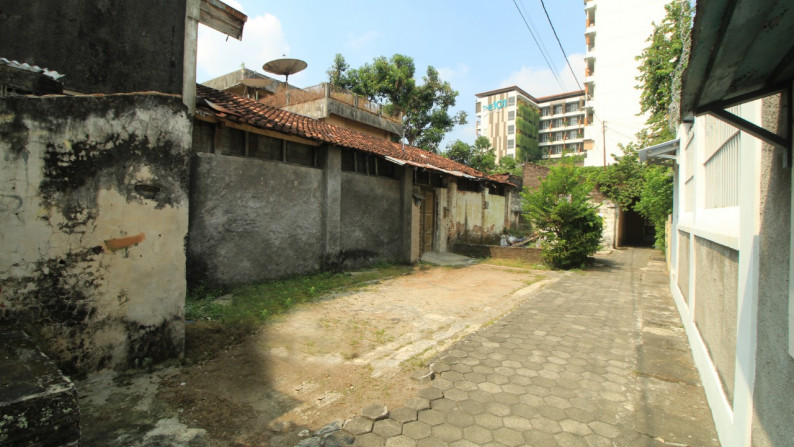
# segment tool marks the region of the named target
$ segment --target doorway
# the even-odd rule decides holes
[[[435,232],[435,195],[433,190],[427,189],[422,189],[422,199],[420,207],[420,253],[433,251],[433,236]]]

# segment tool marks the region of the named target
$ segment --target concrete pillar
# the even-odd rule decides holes
[[[403,262],[412,263],[411,255],[412,239],[412,218],[413,196],[413,168],[405,164],[402,168],[400,189],[401,193],[401,209],[400,218],[402,222],[402,236],[401,259]]]
[[[324,263],[331,261],[341,252],[341,174],[341,149],[334,147],[326,146],[320,152],[323,171],[323,191],[325,208],[323,214]]]
[[[183,93],[183,103],[188,107],[188,111],[191,116],[195,113],[196,99],[196,78],[197,56],[197,39],[198,27],[200,16],[200,0],[186,0],[184,50],[183,55],[184,59],[183,66],[183,83],[182,87]]]

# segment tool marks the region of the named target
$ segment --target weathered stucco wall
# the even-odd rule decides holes
[[[219,286],[244,284],[319,270],[321,266],[324,251],[323,224],[323,173],[321,169],[251,158],[199,153],[194,155],[191,182],[190,234],[188,244],[188,281],[192,286],[200,284]]]
[[[784,150],[764,144],[761,160],[760,193],[762,213],[760,217],[758,308],[756,367],[752,437],[752,446],[770,447],[790,444],[794,438],[794,427],[791,416],[794,412],[794,401],[791,397],[794,392],[794,360],[788,352],[787,333],[794,328],[789,327],[788,314],[789,289],[791,196],[792,187],[791,168],[785,168],[783,162]],[[763,101],[763,127],[779,132],[786,127],[786,113],[781,111],[780,97],[776,95]]]
[[[443,250],[446,250],[456,242],[471,243],[496,243],[505,228],[505,219],[507,203],[507,196],[493,195],[486,191],[480,192],[461,191],[451,184],[447,191],[445,200],[439,204],[447,208],[440,211],[442,232]],[[442,193],[437,195],[442,198]]]
[[[401,262],[402,244],[401,197],[399,180],[344,172],[341,179],[341,251],[339,256],[346,267],[354,267],[369,264],[376,261]]]
[[[697,302],[695,306],[695,322],[708,350],[719,375],[729,402],[733,402],[736,354],[738,293],[738,252],[732,249],[699,237],[695,237],[695,264],[697,272],[697,278],[694,285]]]
[[[132,2],[88,2],[80,0],[40,1],[4,0],[0,15],[0,56],[45,67],[67,75],[62,80],[66,89],[89,93],[108,93],[146,91],[182,94],[186,4],[185,0],[177,1],[143,0]]]
[[[184,333],[183,312],[185,289],[184,243],[188,222],[188,175],[191,123],[179,97],[152,94],[84,97],[7,98],[0,102],[0,223],[0,324],[24,328],[67,374],[80,374],[108,367],[140,366],[182,354]]]

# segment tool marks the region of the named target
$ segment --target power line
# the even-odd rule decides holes
[[[556,30],[551,20],[546,8],[543,0],[540,0],[542,6],[550,26],[551,26],[552,30],[569,68],[579,89],[583,90],[575,73],[571,65],[567,55],[556,32]]]
[[[541,48],[541,52],[545,54],[548,58],[548,60],[551,64],[551,67],[554,73],[560,73],[556,66],[554,62],[554,58],[551,57],[548,49],[546,48],[545,43],[542,38],[542,34],[538,32],[538,40],[540,44]],[[526,13],[525,16],[530,25],[533,29],[538,30],[538,27],[534,23],[531,18],[531,14],[527,13],[527,9],[522,0],[518,0],[519,3],[524,12]]]
[[[543,52],[539,43],[534,33],[528,23],[517,3],[516,0],[512,0],[517,9],[520,15],[531,35],[538,48],[547,64],[552,72],[553,75],[557,81],[561,89],[565,89],[556,72],[553,68],[547,57]]]

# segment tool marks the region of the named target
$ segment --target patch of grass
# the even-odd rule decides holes
[[[547,276],[545,275],[535,275],[530,279],[525,281],[526,286],[527,285],[531,285],[539,282],[547,278]]]
[[[355,289],[385,278],[395,277],[412,271],[412,266],[390,265],[380,265],[375,268],[355,274],[345,273],[323,273],[267,282],[259,284],[238,287],[227,291],[213,290],[202,287],[192,290],[186,298],[185,315],[186,320],[217,322],[224,326],[250,330],[298,305],[319,300],[331,293]],[[218,300],[222,296],[231,299]]]

